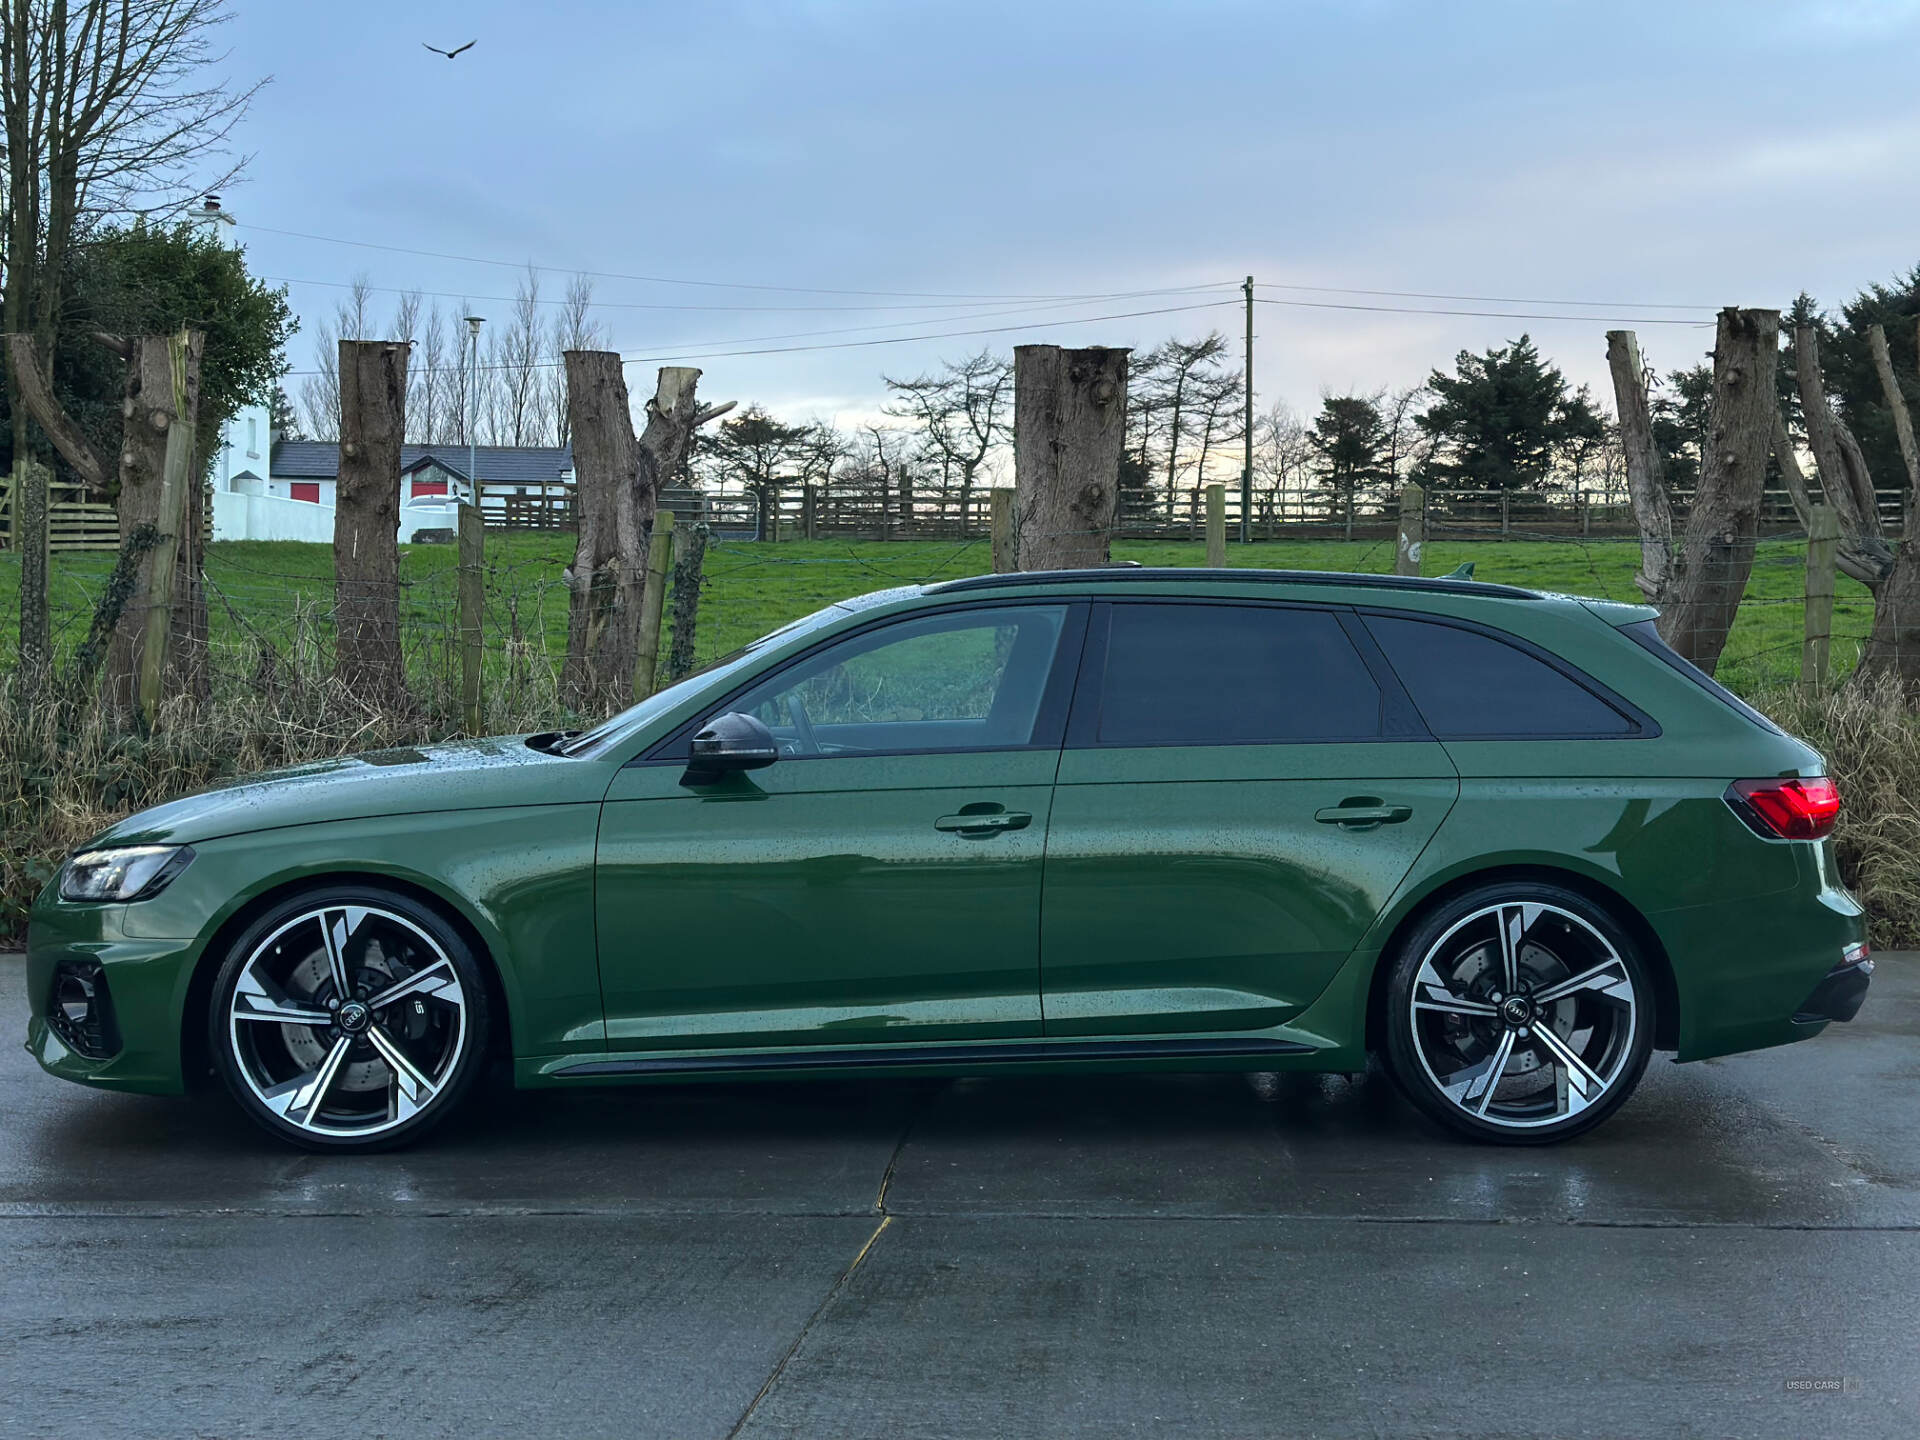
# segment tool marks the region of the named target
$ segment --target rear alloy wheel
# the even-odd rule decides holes
[[[478,1070],[487,1030],[484,982],[466,945],[438,916],[407,897],[381,890],[357,887],[305,895],[263,917],[233,948],[218,978],[210,1029],[212,1046],[227,1086],[252,1117],[279,1136],[309,1149],[384,1149],[416,1136],[453,1109]]]
[[[1435,1119],[1476,1138],[1522,1144],[1557,1141],[1594,1127],[1624,1102],[1642,1075],[1651,1049],[1653,992],[1633,944],[1606,913],[1577,893],[1548,884],[1494,886],[1459,897],[1422,923],[1398,955],[1389,985],[1387,1027],[1389,1068],[1411,1099]]]

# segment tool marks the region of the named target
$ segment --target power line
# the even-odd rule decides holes
[[[653,355],[622,356],[622,364],[667,363],[689,360],[705,360],[869,347],[941,339],[1006,333],[1030,328],[1030,322],[1020,324],[821,344],[733,350],[713,350],[696,353],[677,352]],[[1223,299],[1194,305],[1163,307],[1097,316],[1072,316],[1050,317],[1052,324],[1073,325],[1195,311],[1237,305],[1237,301]],[[477,367],[484,372],[528,369],[560,369],[559,362],[545,361],[522,366],[494,365]],[[310,369],[285,372],[289,376],[313,376],[324,372]],[[464,367],[442,366],[440,372]],[[430,369],[417,373],[438,373]]]
[[[1655,324],[1675,325],[1696,328],[1711,328],[1714,322],[1662,317],[1640,317],[1625,319],[1619,317],[1570,315],[1533,312],[1513,312],[1409,307],[1257,297],[1255,303],[1276,306],[1399,314],[1556,321],[1592,324],[1618,324],[1622,325]]]
[[[1065,300],[1101,298],[1096,294],[1047,294],[890,291],[792,286],[673,277],[548,266],[530,262],[515,262],[335,237],[259,225],[251,222],[236,222],[241,228],[317,242],[462,263],[485,265],[521,271],[530,269],[550,273],[583,275],[591,278],[710,288],[892,299],[914,299],[992,302]],[[1223,289],[1231,282],[1216,282]]]
[[[869,313],[879,311],[966,310],[1001,302],[955,301],[875,305],[711,305],[652,302],[609,301],[593,295],[587,303],[590,309],[689,312],[753,313],[786,312]],[[397,286],[383,286],[361,281],[316,280],[274,275],[259,275],[259,279],[276,284],[297,285],[439,299],[512,306],[528,302],[544,306],[565,306],[573,303],[569,298],[488,295]],[[1040,303],[1064,305],[1201,293],[1220,288],[1212,283],[1191,286],[1109,292]]]
[[[1310,293],[1361,295],[1394,298],[1415,298],[1477,303],[1493,303],[1511,305],[1536,305],[1596,309],[1645,309],[1701,311],[1715,313],[1722,307],[1648,302],[1590,301],[1502,297],[1478,295],[1369,289],[1260,282],[1257,289],[1277,289]]]

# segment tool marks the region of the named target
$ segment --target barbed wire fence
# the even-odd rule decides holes
[[[705,545],[696,607],[686,604],[684,574],[668,581],[656,680],[663,685],[790,621],[855,594],[985,573],[992,569],[992,541],[981,537],[876,543],[851,539],[775,543],[714,537]],[[323,546],[306,566],[264,558],[252,547],[215,547],[207,554],[203,583],[207,616],[202,652],[175,660],[203,668],[207,692],[249,698],[264,710],[325,690],[333,678],[335,622],[344,597]],[[480,577],[481,733],[502,733],[599,718],[568,713],[561,682],[568,642],[570,535],[489,531]],[[463,732],[461,572],[453,546],[409,546],[391,594],[399,616],[398,645],[412,717],[411,729]],[[1805,637],[1807,536],[1790,530],[1749,541],[1751,570],[1718,677],[1738,691],[1797,679]],[[1550,555],[1562,587],[1617,602],[1643,602],[1631,579],[1639,554],[1633,541],[1532,529],[1490,537],[1484,528],[1428,521],[1426,574],[1445,573],[1432,547],[1477,560],[1477,578],[1529,584],[1525,551]],[[1832,604],[1831,665],[1835,676],[1851,670],[1867,640],[1874,606],[1865,588],[1846,582]],[[55,648],[71,654],[87,632],[106,572],[60,569]],[[1393,569],[1394,537],[1313,543],[1329,568],[1368,572]],[[1188,541],[1120,541],[1113,546],[1116,561],[1199,565],[1202,547]],[[1228,566],[1271,566],[1274,546],[1225,545]],[[673,631],[692,621],[692,643],[676,643]]]

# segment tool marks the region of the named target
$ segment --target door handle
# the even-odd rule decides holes
[[[1314,819],[1321,823],[1334,824],[1352,828],[1370,828],[1382,824],[1403,823],[1411,818],[1412,808],[1404,805],[1377,805],[1344,805],[1319,809],[1315,813]]]
[[[936,830],[975,837],[984,837],[1003,832],[1026,828],[1031,822],[1032,814],[1024,812],[996,812],[992,813],[962,813],[940,817],[934,823]]]

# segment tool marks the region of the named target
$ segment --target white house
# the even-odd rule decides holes
[[[238,413],[223,431],[221,455],[215,470],[214,539],[331,541],[339,457],[338,443],[300,440],[270,440],[263,455],[256,447],[265,423],[263,409],[251,406]],[[405,543],[420,531],[454,529],[458,503],[476,498],[467,449],[464,445],[407,445],[402,447],[400,538]],[[557,496],[572,490],[574,473],[570,447],[482,447],[476,450],[473,462],[488,495]]]

